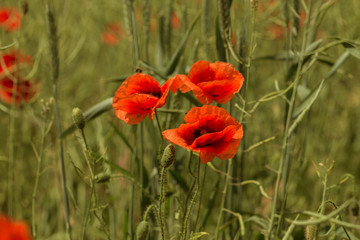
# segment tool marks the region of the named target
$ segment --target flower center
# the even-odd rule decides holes
[[[204,129],[200,131],[200,136],[201,136],[208,133],[205,129]]]
[[[149,95],[151,95],[155,97],[160,99],[161,95],[160,93],[149,93]]]
[[[205,129],[195,129],[193,133],[195,137],[196,138],[197,138],[205,134],[210,133]]]

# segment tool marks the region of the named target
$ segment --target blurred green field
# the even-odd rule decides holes
[[[221,17],[226,17],[225,1],[204,0],[164,1],[114,1],[69,1],[27,1],[28,11],[24,16],[24,1],[1,0],[0,7],[13,7],[21,11],[21,26],[17,31],[8,32],[0,28],[0,55],[17,49],[33,58],[33,65],[21,73],[41,81],[41,87],[38,96],[20,107],[0,101],[0,213],[15,219],[24,219],[35,233],[34,239],[67,239],[63,188],[53,95],[52,68],[48,25],[45,4],[54,13],[57,29],[59,61],[58,100],[63,132],[72,125],[72,109],[78,107],[84,112],[105,99],[112,98],[124,79],[135,72],[136,68],[154,76],[160,83],[177,74],[186,74],[196,60],[229,61],[244,75],[246,81],[240,92],[241,98],[236,95],[229,106],[217,105],[230,109],[231,115],[243,124],[245,131],[238,153],[232,161],[232,168],[228,171],[228,162],[215,158],[210,165],[201,164],[200,191],[190,216],[189,232],[205,232],[204,236],[188,235],[184,239],[215,239],[225,183],[230,183],[227,189],[223,207],[241,216],[223,210],[218,239],[305,239],[305,226],[296,226],[286,235],[294,219],[305,221],[311,218],[306,212],[329,214],[348,200],[352,203],[331,218],[342,222],[325,221],[318,225],[319,234],[316,239],[360,239],[359,199],[360,165],[360,63],[360,0],[286,0],[231,1],[229,23],[231,27],[228,43],[236,54],[229,51],[227,59],[221,32]],[[106,112],[87,122],[84,132],[90,151],[85,151],[80,131],[76,130],[62,138],[69,206],[69,220],[72,230],[72,239],[135,239],[135,228],[142,219],[147,205],[158,204],[159,174],[158,152],[161,141],[156,122],[147,118],[139,125],[128,125],[116,117],[110,106]],[[168,239],[179,239],[185,211],[193,195],[192,186],[194,179],[188,169],[196,170],[197,162],[188,163],[188,151],[177,146],[176,163],[167,171],[166,194],[164,207]],[[184,114],[194,105],[192,93],[180,94],[169,94],[167,102],[158,112],[163,130],[177,127],[184,122]],[[285,165],[281,175],[275,215],[272,211],[277,174],[284,151],[285,121],[292,91],[278,94],[293,83],[298,76],[299,81],[294,106],[295,111],[304,111],[300,119],[294,115],[290,122],[297,124],[286,144]],[[96,207],[88,212],[91,196],[91,178],[85,157],[94,162],[95,175],[109,177],[95,184]],[[149,214],[150,234],[147,239],[161,239],[159,225],[153,214]],[[33,196],[39,160],[41,159],[36,197]],[[138,40],[139,62],[136,58],[134,33]],[[274,226],[270,235],[268,232],[272,217]],[[235,56],[241,57],[247,65],[239,63]],[[88,213],[89,221],[84,232],[84,224]],[[305,19],[307,10],[310,14],[308,25]],[[263,99],[271,93],[274,99]],[[144,163],[142,178],[140,161]],[[184,48],[177,51],[185,39]],[[231,178],[226,178],[227,171],[231,174]],[[301,55],[302,46],[306,55]],[[243,181],[244,185],[235,185]]]

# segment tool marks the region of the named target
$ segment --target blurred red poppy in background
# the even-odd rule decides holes
[[[173,11],[171,18],[171,24],[173,28],[174,29],[178,29],[180,26],[180,21],[176,13],[174,12]]]
[[[38,81],[31,81],[18,78],[18,82],[17,84],[11,79],[7,77],[6,77],[0,80],[0,99],[4,102],[10,105],[11,105],[14,100],[17,106],[18,105],[22,105],[22,103],[28,103],[32,101],[37,95],[39,93],[40,87],[40,82]],[[16,85],[16,90],[14,90],[14,89]]]
[[[10,52],[12,53],[2,55],[0,59],[0,99],[4,102],[10,105],[14,101],[19,106],[23,104],[32,101],[39,92],[40,88],[40,81],[34,80],[24,79],[21,75],[21,70],[26,66],[30,67],[32,64],[31,56],[27,56],[17,51]]]
[[[28,227],[26,223],[21,221],[13,221],[2,215],[0,215],[0,239],[3,240],[31,240],[30,232]]]
[[[120,41],[121,37],[122,39],[124,35],[124,32],[120,24],[115,22],[109,22],[105,30],[101,35],[101,41],[105,43],[112,46],[117,45]]]
[[[177,75],[172,78],[177,86],[183,93],[191,90],[201,104],[208,104],[214,101],[224,104],[228,102],[240,89],[244,81],[242,74],[235,69],[233,65],[223,62],[218,62],[212,63],[200,60],[193,64],[187,76],[183,75]]]
[[[6,8],[2,7],[4,8],[0,8],[0,27],[3,28],[8,32],[16,30],[20,27],[21,15],[19,11],[14,8],[10,7],[11,8]]]
[[[27,56],[18,51],[13,51],[9,53],[2,54],[0,58],[0,79],[7,73],[5,72],[11,73],[17,70],[17,71],[21,70],[21,68],[27,65],[29,65],[28,66],[32,64],[32,60],[31,56]]]
[[[170,142],[195,152],[198,152],[202,163],[206,163],[212,161],[215,156],[216,156],[222,160],[233,158],[237,152],[243,133],[242,125],[238,123],[235,119],[231,117],[229,113],[225,110],[216,106],[209,105],[205,105],[201,107],[193,107],[185,116],[185,124],[180,125],[179,128],[175,129],[166,130],[162,132],[164,138]]]
[[[112,105],[115,111],[116,116],[120,119],[129,124],[137,124],[141,122],[148,115],[152,121],[156,108],[160,108],[165,104],[169,91],[169,90],[176,91],[171,85],[171,81],[169,80],[161,86],[152,76],[145,74],[140,73],[136,73],[125,80],[115,94]]]

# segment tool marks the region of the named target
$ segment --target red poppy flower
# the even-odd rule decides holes
[[[26,223],[21,221],[13,221],[9,219],[4,216],[0,215],[0,239],[3,240],[31,240],[30,232],[28,227]]]
[[[233,158],[237,152],[243,133],[242,125],[238,123],[235,119],[231,117],[229,113],[225,110],[216,106],[209,105],[205,105],[201,107],[193,107],[185,116],[185,124],[180,125],[180,127],[176,129],[165,130],[162,133],[165,139],[172,143],[180,146],[195,152],[198,152],[202,163],[206,163],[212,161],[215,156],[216,156],[222,160]]]
[[[194,63],[187,76],[183,75],[177,75],[172,78],[174,82],[180,89],[180,91],[185,92],[192,90],[198,101],[205,105],[215,101],[223,104],[228,102],[233,97],[235,93],[239,91],[244,81],[242,74],[236,70],[230,63],[220,62],[211,63],[207,61],[201,61],[201,60]]]
[[[171,16],[171,24],[174,29],[178,29],[180,26],[180,22],[178,17],[176,13],[174,11]]]
[[[3,27],[5,30],[10,32],[11,31],[17,30],[20,26],[20,22],[21,16],[19,12],[14,8],[1,8],[0,11],[0,27]]]
[[[13,51],[9,53],[2,55],[0,61],[0,79],[7,73],[5,72],[11,73],[15,71],[16,70],[19,70],[26,65],[31,65],[32,61],[31,56],[27,56],[18,51]],[[18,65],[18,69],[16,69],[16,67],[17,63]]]
[[[105,30],[101,35],[101,40],[105,43],[112,46],[115,45],[117,45],[120,41],[120,40],[124,35],[124,33],[120,25],[121,24],[119,24],[115,22],[112,22],[108,24]]]
[[[16,88],[15,92],[14,90],[15,85],[13,80],[7,77],[6,77],[0,80],[0,99],[4,102],[10,105],[11,105],[14,100],[16,104],[16,105],[20,106],[24,103],[28,103],[32,101],[38,94],[40,89],[40,82],[38,81],[34,81],[24,80],[20,78],[18,78],[18,83],[16,84]],[[15,93],[15,97],[13,94]]]
[[[166,103],[166,99],[170,89],[175,93],[176,89],[171,86],[172,81],[169,80],[162,86],[150,75],[140,73],[136,73],[125,80],[120,87],[116,92],[113,101],[113,107],[115,111],[116,116],[120,119],[129,124],[135,124],[140,123],[148,114],[151,121],[153,118],[153,114],[155,113],[155,109],[161,107]]]
[[[5,54],[0,57],[0,98],[4,103],[10,104],[14,101],[19,106],[23,104],[32,101],[39,92],[40,88],[40,83],[38,80],[32,81],[25,79],[21,76],[21,70],[26,66],[31,66],[32,64],[31,56],[27,56],[17,51],[10,52],[12,53]],[[17,84],[14,84],[14,79],[17,78]],[[16,85],[16,91],[14,89]],[[15,96],[12,95],[15,93]]]

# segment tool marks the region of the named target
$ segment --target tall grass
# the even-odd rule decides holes
[[[7,32],[0,28],[0,54],[18,50],[34,57],[32,68],[1,74],[18,79],[18,73],[41,81],[40,94],[31,102],[20,106],[0,102],[0,213],[28,222],[34,239],[237,239],[359,239],[360,124],[360,119],[359,46],[359,0],[291,0],[233,1],[221,0],[183,1],[65,1],[28,1],[29,11],[21,15],[21,29],[14,32]],[[192,93],[170,93],[164,107],[156,109],[153,121],[148,118],[132,127],[116,117],[111,105],[113,95],[125,79],[136,72],[151,74],[161,85],[176,74],[187,74],[196,60],[221,61],[230,63],[243,74],[245,81],[239,93],[227,104],[211,103],[225,109],[243,126],[244,135],[237,153],[233,159],[222,161],[217,158],[206,164],[201,164],[198,155],[178,146],[171,166],[164,165],[168,143],[160,132],[175,128],[184,123],[184,115],[194,106],[201,106]],[[78,130],[71,117],[76,106],[83,110],[86,125]],[[21,13],[22,1],[3,0],[0,6],[17,8]],[[114,44],[106,43],[106,29],[115,37]]]

